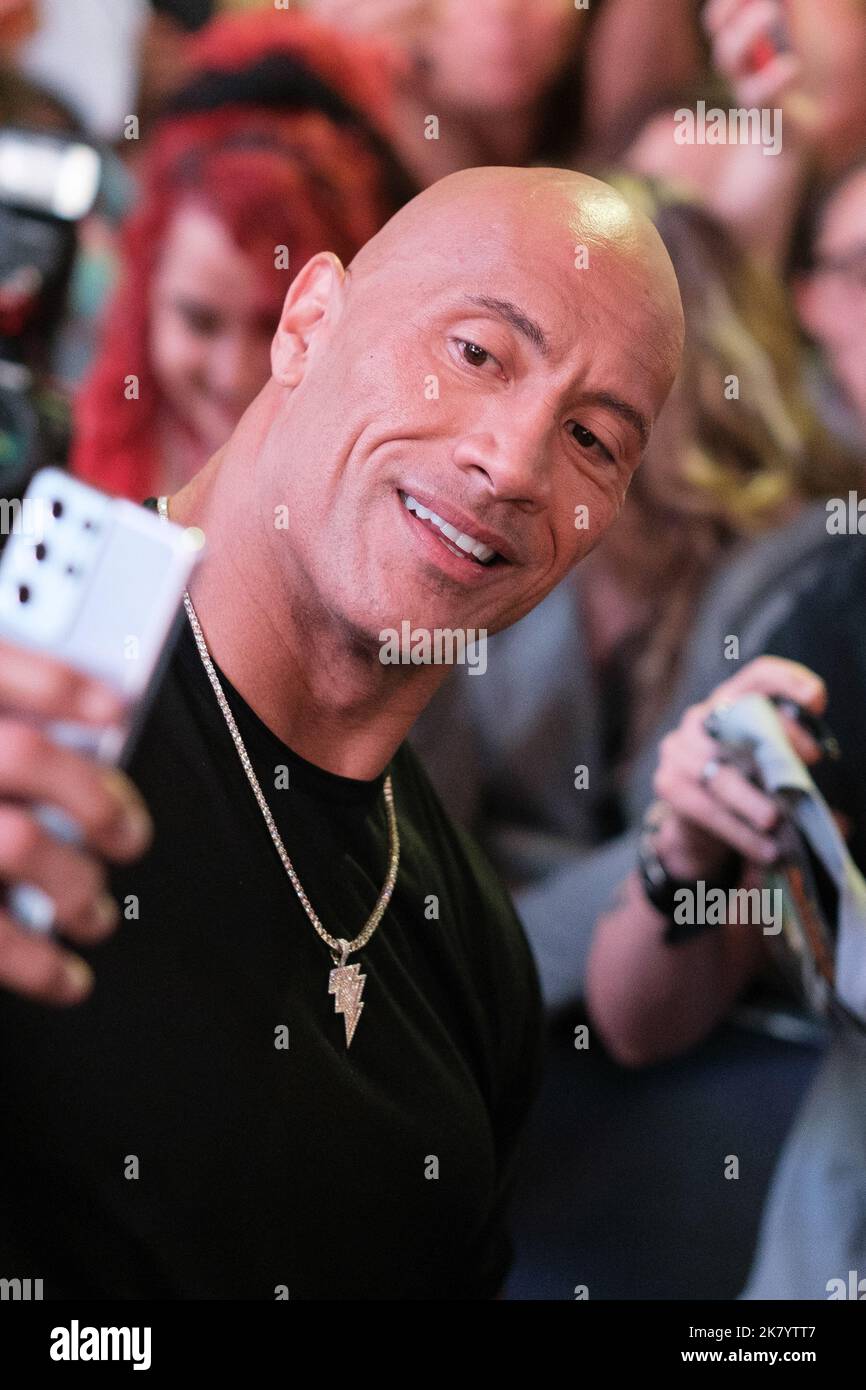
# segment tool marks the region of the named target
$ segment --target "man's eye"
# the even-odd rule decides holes
[[[573,436],[582,447],[589,449],[594,449],[602,453],[607,460],[614,462],[613,455],[593,432],[576,422],[573,422]]]
[[[476,367],[482,367],[489,361],[497,361],[490,353],[482,347],[471,341],[457,339],[457,345],[462,357],[470,365]]]

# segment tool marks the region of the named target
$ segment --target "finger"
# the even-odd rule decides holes
[[[807,764],[813,764],[822,758],[824,750],[815,738],[792,716],[784,714],[779,710],[780,720],[784,726],[786,735],[798,756]]]
[[[82,1001],[90,992],[93,982],[92,972],[84,961],[55,942],[31,935],[21,930],[8,913],[0,910],[0,985],[41,1002],[56,1005],[71,1005]]]
[[[718,687],[706,705],[705,714],[716,703],[733,700],[746,693],[758,693],[789,698],[816,714],[822,714],[826,708],[827,692],[825,684],[821,678],[802,664],[778,657],[764,656],[755,659]]]
[[[824,751],[818,742],[794,716],[786,714],[779,710],[778,714],[786,735],[794,750],[805,763],[812,764],[820,760]],[[693,718],[684,717],[681,725],[683,734],[689,737],[694,736],[694,721],[698,722],[702,731],[706,731],[707,720],[713,716],[716,706],[722,702],[715,699],[712,704],[697,707],[693,707]],[[717,758],[725,747],[724,741],[713,738]]]
[[[772,36],[780,21],[780,9],[775,0],[753,0],[752,4],[742,8],[735,19],[715,31],[713,45],[713,59],[717,66],[729,76],[747,75],[747,60],[757,41],[762,38]]]
[[[737,92],[739,101],[743,106],[760,108],[775,101],[781,101],[790,88],[799,80],[802,74],[802,63],[797,55],[789,53],[780,53],[758,71],[737,78]],[[788,106],[784,110],[788,115]]]
[[[152,835],[152,825],[144,802],[133,783],[118,770],[106,768],[55,743],[40,729],[17,721],[0,719],[0,799],[13,797],[35,803],[46,803],[65,811],[79,826],[86,844],[109,859],[124,861],[136,857],[144,851]]]
[[[764,836],[769,838],[783,815],[778,803],[762,789],[754,785],[739,769],[724,762],[723,752],[715,741],[705,734],[701,736],[697,734],[673,747],[669,755],[668,776],[694,782],[739,818]],[[708,768],[713,773],[708,781],[704,776]]]
[[[675,740],[674,747],[682,740],[690,744],[694,742],[702,747],[708,747],[703,740],[711,738],[715,751],[711,756],[720,757],[725,746],[723,741],[714,738],[707,730],[707,724],[720,704],[730,703],[744,694],[742,690],[731,695],[727,686],[718,688],[711,700],[697,706],[692,706],[684,715],[677,731],[669,737]],[[795,716],[778,709],[777,713],[794,750],[809,765],[821,759],[824,750],[816,739]]]
[[[697,780],[706,792],[739,819],[765,837],[770,837],[782,818],[782,812],[776,801],[751,783],[743,774],[734,767],[721,765],[709,782],[702,782],[699,775]]]
[[[87,723],[119,723],[125,714],[123,700],[103,683],[89,679],[62,663],[41,653],[31,652],[15,644],[0,641],[0,707],[25,711],[29,715],[48,719],[81,720]]]
[[[0,878],[7,884],[25,884],[35,886],[47,894],[54,904],[57,920],[71,936],[83,941],[99,940],[112,929],[118,919],[116,906],[105,891],[105,870],[98,860],[58,841],[42,829],[32,816],[20,808],[0,805]]]
[[[754,0],[709,0],[702,12],[702,22],[708,34],[713,35],[721,28],[731,22],[738,11],[746,10]]]
[[[660,796],[671,804],[677,814],[717,840],[757,863],[772,863],[778,858],[779,849],[774,839],[752,829],[701,787],[685,777],[677,776],[670,779],[666,776],[656,783]]]

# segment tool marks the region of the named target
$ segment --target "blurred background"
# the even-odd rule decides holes
[[[667,245],[682,287],[688,333],[683,368],[618,523],[599,549],[541,608],[500,638],[485,681],[451,679],[414,738],[447,805],[480,839],[511,887],[536,956],[550,1019],[548,1071],[516,1197],[511,1298],[571,1298],[582,1283],[594,1298],[734,1298],[746,1280],[774,1163],[827,1041],[822,1028],[766,979],[691,1053],[639,1070],[574,1039],[584,1019],[584,973],[596,919],[631,865],[660,740],[687,707],[732,673],[723,641],[737,633],[740,662],[773,646],[789,617],[836,563],[825,503],[862,485],[866,422],[866,3],[862,0],[480,0],[30,0],[0,0],[0,492],[16,497],[35,468],[53,461],[106,490],[138,500],[181,487],[225,440],[268,376],[270,340],[290,278],[314,252],[330,248],[345,262],[413,193],[453,170],[482,164],[557,165],[605,176],[651,215]],[[765,113],[747,138],[700,136],[700,113],[737,107]],[[740,1181],[722,1181],[722,1155],[740,1156]],[[575,765],[592,768],[591,791],[574,793]]]

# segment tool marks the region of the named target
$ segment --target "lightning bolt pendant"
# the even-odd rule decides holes
[[[364,1004],[361,998],[366,978],[361,972],[361,967],[359,963],[347,965],[348,943],[343,939],[339,939],[342,952],[339,964],[330,972],[328,993],[335,996],[334,1013],[342,1013],[344,1017],[347,1050],[351,1044]]]

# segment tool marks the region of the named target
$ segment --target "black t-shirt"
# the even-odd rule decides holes
[[[113,938],[84,953],[97,973],[94,993],[83,1005],[60,1011],[0,992],[0,1269],[7,1277],[43,1278],[45,1297],[275,1299],[326,1299],[495,1297],[512,1254],[503,1218],[523,1125],[539,1077],[542,1049],[541,1000],[530,950],[505,892],[475,845],[448,820],[408,744],[390,764],[402,848],[399,873],[390,908],[359,959],[366,977],[363,1010],[350,1048],[328,987],[332,958],[305,915],[276,853],[185,620],[129,769],[151,808],[156,830],[153,846],[137,864],[112,870],[111,885],[124,917]],[[219,673],[261,786],[311,904],[332,936],[355,937],[376,903],[389,863],[383,781],[359,782],[326,772],[292,754]]]

